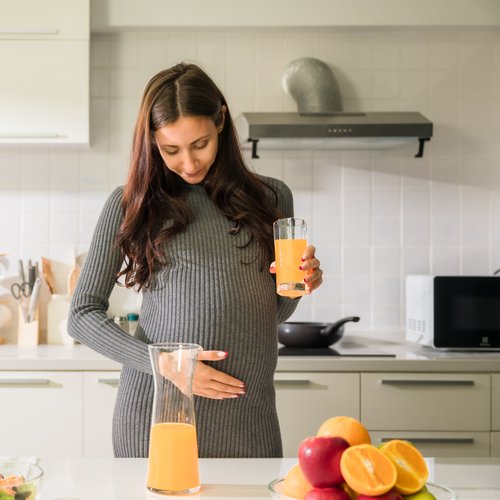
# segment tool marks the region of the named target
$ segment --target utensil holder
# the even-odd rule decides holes
[[[47,307],[47,344],[54,344],[75,345],[75,340],[67,333],[67,325],[71,300],[71,295],[63,294],[52,294]]]
[[[35,315],[35,319],[30,322],[25,321],[22,311],[21,307],[19,307],[18,316],[18,346],[37,346],[40,342],[40,335],[38,307],[36,308]]]

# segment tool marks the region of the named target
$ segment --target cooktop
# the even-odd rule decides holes
[[[319,348],[303,347],[291,347],[283,346],[278,349],[278,356],[329,356],[352,357],[389,357],[393,358],[397,355],[374,348],[368,348],[361,345],[357,345],[350,343],[344,347],[341,344],[330,347]]]

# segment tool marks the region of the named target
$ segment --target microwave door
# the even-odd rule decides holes
[[[434,312],[434,347],[466,349],[477,349],[500,348],[500,278],[492,277],[473,277],[458,276],[454,277],[435,277]]]

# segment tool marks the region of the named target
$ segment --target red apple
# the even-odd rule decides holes
[[[343,490],[336,487],[330,488],[315,488],[309,491],[304,498],[304,500],[350,500],[350,496]]]
[[[362,495],[358,495],[357,500],[374,500],[372,499],[381,500],[404,500],[404,497],[398,493],[397,493],[393,491],[387,493],[383,495],[375,496]]]
[[[349,447],[349,443],[343,438],[339,437],[308,437],[302,441],[299,447],[298,456],[300,466],[305,476],[311,485],[316,488],[326,488],[338,485],[344,481],[340,468],[340,461],[342,453]]]

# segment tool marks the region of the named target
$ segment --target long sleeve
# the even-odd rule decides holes
[[[123,218],[121,203],[123,192],[123,188],[117,188],[112,192],[104,206],[96,227],[86,261],[78,282],[72,301],[68,323],[69,334],[83,344],[113,360],[144,372],[152,373],[147,346],[145,343],[123,332],[107,314],[109,303],[109,298],[115,284],[115,277],[123,262],[121,254],[115,243],[116,234]]]

